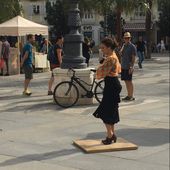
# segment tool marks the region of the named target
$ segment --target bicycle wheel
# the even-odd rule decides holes
[[[79,92],[78,89],[75,84],[72,83],[68,81],[65,81],[60,83],[55,87],[53,95],[54,100],[56,103],[57,104],[62,107],[67,108],[72,106],[75,105],[78,100],[79,96]]]
[[[94,88],[94,93],[96,100],[100,103],[103,97],[104,84],[104,80],[99,81],[96,85],[95,90]]]

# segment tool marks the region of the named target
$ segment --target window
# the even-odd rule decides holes
[[[145,12],[142,7],[140,7],[136,9],[135,12],[135,16],[145,16]]]
[[[131,20],[141,20],[145,19],[145,12],[143,8],[142,7],[138,7],[134,12],[134,14],[131,18]]]
[[[93,12],[88,10],[89,11],[84,11],[84,14],[83,15],[84,19],[93,19],[94,17]]]
[[[51,5],[54,6],[56,2],[56,0],[50,0]]]
[[[39,14],[40,12],[40,6],[38,5],[33,5],[33,10],[34,14]]]

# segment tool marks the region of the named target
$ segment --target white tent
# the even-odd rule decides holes
[[[36,23],[28,20],[20,16],[17,16],[1,24],[0,25],[0,36],[17,36],[18,40],[18,46],[17,51],[18,49],[17,56],[13,55],[15,57],[12,57],[12,53],[14,52],[11,52],[11,56],[10,57],[12,65],[14,65],[15,72],[18,74],[20,73],[20,56],[19,44],[21,40],[20,38],[24,36],[24,39],[27,34],[33,34],[33,35],[37,34],[46,35],[48,38],[48,26],[43,25],[39,24]]]
[[[43,25],[39,24],[36,23],[28,20],[20,16],[17,16],[1,24],[0,25],[0,35],[3,36],[1,35],[8,36],[25,36],[27,34],[35,34],[48,35],[48,26]]]

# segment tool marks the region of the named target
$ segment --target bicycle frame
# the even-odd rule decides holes
[[[69,70],[73,71],[73,74],[71,78],[71,83],[72,83],[76,82],[83,90],[84,88],[84,91],[88,92],[92,92],[93,94],[93,90],[94,84],[97,84],[97,82],[96,82],[94,77],[92,84],[89,84],[79,78],[75,76],[75,71],[72,69]],[[90,87],[91,87],[89,91],[87,88],[80,82],[82,82]]]
[[[74,74],[77,72],[73,69],[68,69],[70,70],[74,73],[70,75],[70,80],[64,81],[57,84],[54,90],[53,97],[55,101],[59,106],[64,107],[70,107],[76,104],[81,94],[81,98],[88,97],[86,98],[91,98],[95,97],[96,100],[100,103],[102,98],[103,92],[103,86],[104,88],[103,80],[100,80],[99,82],[94,78],[93,77],[92,83],[87,83]],[[82,90],[84,93],[82,94],[79,88],[82,88]],[[69,102],[67,102],[63,101],[62,98],[67,101]],[[90,70],[94,72],[96,71],[94,70]],[[79,86],[81,87],[78,87]]]

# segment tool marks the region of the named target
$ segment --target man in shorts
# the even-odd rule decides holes
[[[30,34],[28,35],[27,36],[27,42],[24,47],[23,50],[23,52],[21,60],[21,67],[23,68],[25,75],[24,88],[23,95],[27,95],[27,96],[31,95],[31,91],[28,90],[29,82],[30,84],[31,79],[33,79],[33,68],[32,64],[33,60],[32,47],[32,45],[35,40],[35,39],[34,35]]]
[[[125,83],[128,95],[121,100],[128,101],[132,101],[136,99],[133,97],[133,93],[134,89],[132,81],[132,77],[134,69],[135,58],[137,54],[137,51],[135,45],[131,43],[131,34],[129,32],[125,32],[124,35],[124,42],[125,42],[121,50],[122,55],[121,60],[121,69],[122,67],[121,74],[121,81],[122,79]]]

